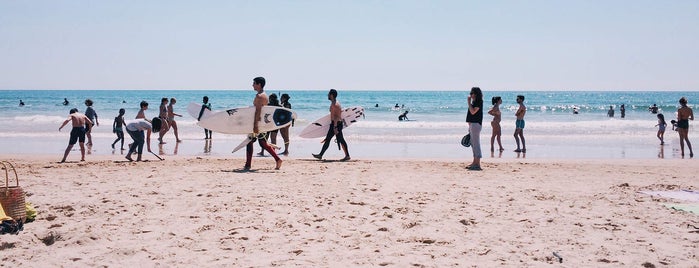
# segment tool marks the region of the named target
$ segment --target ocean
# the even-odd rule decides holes
[[[699,92],[666,92],[594,91],[564,92],[560,91],[489,91],[484,91],[485,111],[489,110],[492,96],[502,96],[502,139],[506,152],[489,154],[492,117],[484,113],[484,124],[481,138],[485,158],[566,158],[570,159],[647,158],[679,158],[679,138],[669,125],[666,132],[666,145],[662,146],[656,136],[657,117],[647,109],[655,103],[668,122],[676,117],[679,97],[687,97],[692,108],[699,99]],[[85,109],[84,100],[88,98],[93,100],[101,125],[94,130],[95,145],[90,149],[90,154],[121,154],[120,150],[113,151],[110,146],[113,136],[111,125],[120,108],[126,109],[126,120],[134,118],[142,100],[149,102],[149,109],[145,114],[150,118],[157,116],[161,97],[176,98],[175,112],[183,115],[178,121],[180,137],[184,142],[175,144],[172,130],[164,137],[168,143],[158,148],[161,154],[229,156],[231,150],[244,136],[215,134],[213,145],[206,145],[201,128],[196,125],[196,120],[187,114],[186,107],[190,102],[201,103],[202,96],[208,96],[215,111],[251,105],[255,93],[252,89],[242,90],[0,90],[0,154],[56,154],[59,159],[68,141],[69,131],[58,132],[58,127],[67,117],[71,108]],[[460,146],[459,141],[467,132],[466,115],[468,89],[461,91],[339,91],[338,99],[344,107],[361,106],[365,108],[365,118],[344,131],[354,158],[375,159],[387,158],[416,159],[471,159],[471,150]],[[306,125],[328,113],[327,90],[282,90],[266,89],[267,94],[289,94],[291,104],[299,116],[291,132],[291,158],[310,158],[310,153],[321,150],[319,140],[304,139],[297,136]],[[517,95],[524,95],[527,110],[524,134],[527,142],[527,154],[517,154],[511,151],[516,147],[513,136]],[[409,121],[398,121],[398,116],[407,109]],[[623,103],[626,108],[625,118],[621,118],[619,108]],[[615,117],[611,118],[606,115],[611,105],[615,111]],[[690,123],[690,142],[695,137],[694,126]],[[341,158],[341,152],[332,152],[328,156]],[[574,106],[578,108],[579,114],[573,114]],[[63,106],[64,97],[71,103]],[[20,99],[26,104],[22,107],[18,106]],[[234,156],[241,157],[245,153],[237,152]]]

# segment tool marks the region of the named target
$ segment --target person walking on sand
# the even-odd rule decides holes
[[[151,146],[150,138],[152,132],[159,132],[162,124],[162,120],[156,117],[149,121],[143,118],[134,120],[127,122],[126,127],[127,132],[131,137],[134,141],[129,146],[129,150],[125,158],[130,161],[134,161],[131,156],[132,153],[137,152],[137,157],[136,161],[142,161],[143,146],[145,142],[147,146],[147,151],[152,153]]]
[[[677,110],[677,130],[679,134],[680,140],[681,154],[684,158],[684,144],[686,143],[688,148],[690,152],[690,157],[693,157],[693,153],[692,149],[691,144],[688,138],[689,124],[689,120],[694,120],[693,110],[687,106],[687,99],[683,96],[679,101],[681,107]]]
[[[469,126],[470,139],[473,153],[473,160],[471,164],[467,166],[467,170],[482,170],[480,162],[482,155],[480,141],[480,134],[482,129],[483,111],[483,95],[481,89],[478,87],[473,87],[471,90],[467,99],[468,111],[466,121]]]
[[[175,122],[175,117],[181,117],[182,115],[176,113],[175,114],[173,105],[177,104],[176,103],[176,99],[174,98],[170,98],[170,102],[168,106],[167,107],[167,115],[168,123],[172,128],[174,132],[174,134],[176,138],[176,142],[179,142],[183,141],[179,139],[178,132],[178,127],[176,121]]]
[[[85,114],[90,120],[90,121],[95,123],[95,125],[90,124],[89,127],[87,124],[86,127],[87,145],[92,145],[92,139],[91,132],[94,125],[99,126],[98,116],[96,112],[92,106],[94,102],[90,99],[86,99],[85,101],[85,105],[87,106],[85,113]]]
[[[111,145],[112,149],[115,149],[115,144],[120,141],[121,141],[121,150],[124,150],[123,146],[124,144],[124,133],[123,128],[125,125],[124,117],[125,111],[125,109],[121,108],[117,117],[114,118],[113,125],[113,132],[116,134],[117,138]]]
[[[200,121],[203,115],[205,110],[209,110],[210,111],[212,110],[212,106],[209,100],[208,96],[204,96],[203,99],[203,104],[199,113],[197,120]],[[204,129],[205,137],[205,139],[211,139],[212,137],[212,131],[208,129]]]
[[[516,128],[514,133],[515,141],[516,139],[517,148],[514,152],[521,152],[526,153],[526,149],[525,140],[523,133],[523,128],[524,130],[525,124],[524,117],[526,113],[526,107],[523,103],[525,97],[522,95],[518,95],[516,101],[519,105],[519,106],[515,114],[516,118]],[[522,146],[520,150],[520,139]]]
[[[499,107],[502,103],[502,100],[500,96],[492,97],[492,102],[493,106],[488,112],[488,114],[493,116],[493,120],[491,121],[491,125],[493,129],[491,137],[491,146],[490,151],[494,153],[494,143],[496,139],[498,143],[500,152],[504,151],[501,141],[501,128],[500,124],[501,120],[501,112]]]
[[[272,146],[275,150],[279,148],[276,144],[279,131],[278,129],[276,130],[268,131],[264,138],[266,142],[267,137],[268,139],[269,137],[271,143],[270,146]],[[274,92],[268,96],[269,101],[267,105],[270,106],[274,106],[281,107],[281,105],[277,96]],[[262,139],[258,139],[258,143],[259,142],[261,147],[261,151],[258,154],[258,156],[264,156],[264,147],[262,147]]]
[[[251,170],[251,162],[254,151],[253,145],[257,139],[261,139],[259,145],[269,152],[275,160],[276,162],[275,170],[281,169],[282,161],[263,137],[265,133],[260,133],[258,123],[261,119],[262,107],[266,105],[269,101],[267,96],[264,92],[264,87],[266,83],[265,79],[262,77],[257,77],[253,79],[253,88],[257,93],[254,99],[253,104],[255,108],[255,113],[253,119],[253,135],[256,135],[256,138],[251,140],[246,147],[246,162],[243,170]]]
[[[167,122],[168,114],[167,106],[168,104],[168,98],[165,97],[161,99],[161,104],[159,108],[159,117],[161,120],[162,124],[159,133],[159,139],[158,137],[159,144],[165,144],[167,143],[163,141],[163,137],[169,130],[169,126]]]
[[[140,105],[140,109],[135,118],[136,119],[144,119],[146,118],[145,114],[145,110],[147,110],[149,105],[148,102],[144,101],[141,101],[139,107]]]
[[[290,127],[294,127],[294,119],[292,119],[292,121],[291,125],[280,129],[280,133],[284,142],[284,151],[280,154],[283,155],[288,155],[289,153],[289,143],[290,139],[289,134]],[[281,95],[280,99],[282,107],[290,109],[292,109],[292,105],[289,101],[290,97],[287,93]]]
[[[665,120],[664,115],[661,113],[657,115],[658,120],[658,124],[656,125],[658,128],[657,137],[660,141],[660,145],[664,145],[664,135],[667,124]]]
[[[331,124],[326,136],[321,152],[318,154],[311,154],[317,159],[322,159],[323,155],[328,148],[332,140],[333,136],[336,136],[338,142],[344,151],[345,157],[340,161],[346,161],[351,159],[348,150],[347,144],[344,138],[342,131],[343,127],[342,116],[342,108],[339,101],[337,101],[337,96],[338,92],[334,89],[330,89],[328,95],[328,99],[331,102],[329,110],[330,110]]]
[[[68,118],[62,124],[59,128],[59,132],[66,125],[70,122],[72,123],[72,129],[70,134],[69,143],[64,153],[61,163],[64,163],[69,153],[76,142],[79,142],[81,153],[81,161],[85,161],[85,147],[84,145],[86,133],[86,126],[92,125],[92,121],[85,115],[81,113],[79,113],[77,108],[70,109],[70,114]]]

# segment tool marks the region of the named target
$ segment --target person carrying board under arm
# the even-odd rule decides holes
[[[259,133],[258,123],[261,119],[262,107],[268,104],[269,99],[264,91],[264,87],[266,83],[265,79],[262,77],[257,77],[253,79],[253,88],[257,93],[253,102],[254,107],[255,105],[255,110],[253,126],[253,135],[257,135],[257,139],[253,139],[246,145],[246,162],[243,170],[250,170],[251,166],[251,161],[253,154],[253,145],[256,140],[260,138],[260,145],[272,155],[276,162],[276,170],[281,169],[282,161],[275,152],[272,147],[268,144],[264,138],[259,136],[260,135],[264,136],[264,133]]]
[[[343,126],[342,117],[342,108],[339,102],[336,100],[337,96],[337,92],[335,89],[331,89],[328,94],[328,98],[331,102],[330,109],[331,120],[331,124],[326,136],[321,152],[318,154],[313,154],[313,158],[314,157],[321,160],[323,155],[328,148],[333,136],[337,136],[337,141],[341,146],[345,153],[345,157],[340,161],[346,161],[351,159],[348,150],[347,144],[343,136],[342,130]]]

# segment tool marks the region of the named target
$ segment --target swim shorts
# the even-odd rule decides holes
[[[69,145],[73,145],[79,141],[79,142],[84,143],[86,130],[84,127],[73,127],[70,134]]]
[[[517,119],[516,122],[516,128],[520,129],[524,129],[525,125],[525,121],[522,119]]]

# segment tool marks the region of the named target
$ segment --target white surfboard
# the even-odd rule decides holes
[[[255,111],[255,107],[250,106],[225,110],[226,111],[215,112],[198,122],[198,125],[214,132],[229,134],[246,134],[253,133],[253,122]],[[275,130],[291,125],[292,120],[296,118],[296,114],[293,110],[276,106],[263,106],[262,108],[260,121],[258,121],[258,131],[265,132]]]
[[[255,136],[252,134],[248,134],[250,135],[246,136],[246,139],[242,141],[232,150],[232,153],[234,153],[243,148],[247,146],[247,144],[255,140]],[[271,146],[276,150],[280,149],[282,148],[276,145],[277,144],[267,143]]]
[[[314,138],[325,137],[327,133],[330,128],[331,122],[330,114],[325,116],[316,120],[303,129],[303,131],[298,135],[303,138]],[[364,113],[364,108],[360,106],[355,106],[347,108],[342,111],[342,115],[343,128],[346,128],[358,121],[360,117],[363,117]]]
[[[187,112],[194,118],[199,120],[199,116],[202,106],[204,106],[200,103],[191,102],[187,107]],[[211,115],[216,112],[206,109],[205,109],[203,114],[202,115],[202,119],[203,119]]]

